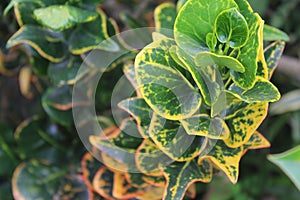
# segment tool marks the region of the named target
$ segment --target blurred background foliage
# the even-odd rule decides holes
[[[224,176],[219,176],[210,184],[197,184],[198,198],[215,200],[220,199],[246,200],[257,199],[280,200],[285,199],[296,200],[300,199],[300,192],[283,172],[267,159],[267,155],[280,153],[300,145],[300,52],[300,27],[299,23],[300,15],[300,0],[249,0],[254,9],[262,16],[266,23],[274,26],[288,33],[290,40],[286,47],[283,58],[278,69],[275,73],[272,81],[279,89],[285,98],[281,101],[272,105],[268,116],[259,129],[272,144],[270,149],[266,149],[248,152],[246,156],[241,160],[241,174],[238,182],[235,186],[228,182]],[[21,161],[40,157],[33,152],[45,153],[49,155],[65,153],[63,158],[58,157],[52,162],[60,164],[63,170],[72,171],[80,174],[80,160],[84,150],[73,126],[62,126],[47,118],[40,101],[48,82],[47,78],[38,75],[39,72],[34,72],[34,75],[30,76],[29,85],[25,82],[20,81],[20,75],[24,80],[28,76],[26,69],[30,64],[30,59],[25,51],[20,45],[9,50],[5,48],[7,40],[19,29],[13,12],[9,12],[6,16],[2,16],[4,9],[9,4],[9,0],[0,0],[0,132],[0,200],[13,199],[11,193],[11,176],[14,170]],[[101,6],[105,13],[116,20],[121,30],[146,26],[153,26],[153,9],[165,0],[104,0]],[[42,134],[37,133],[35,126],[39,126],[55,138],[56,142],[51,140],[36,147],[29,148],[27,143],[33,144],[34,140],[38,141]],[[32,140],[26,141],[12,136],[18,132],[19,138],[26,138],[26,134],[31,134]],[[26,120],[31,125],[25,129],[20,128],[20,123]],[[54,151],[48,149],[49,143],[56,147]],[[102,102],[107,102],[107,95],[102,96]],[[120,71],[115,71],[116,77],[120,76]],[[107,79],[112,78],[107,73]],[[40,118],[32,117],[37,114]]]

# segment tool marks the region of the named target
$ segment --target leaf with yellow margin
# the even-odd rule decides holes
[[[100,168],[95,175],[93,182],[94,190],[99,194],[106,199],[110,200],[114,200],[113,194],[114,180],[114,173],[109,170],[104,166]]]
[[[267,64],[268,70],[268,79],[271,79],[272,76],[279,63],[279,61],[282,55],[283,51],[285,47],[285,42],[281,41],[277,41],[273,43],[266,47],[264,52]]]
[[[245,154],[247,151],[248,150],[256,149],[267,148],[271,146],[269,141],[260,133],[257,131],[254,132],[254,133],[248,141],[243,145],[244,151]]]
[[[213,141],[215,140],[211,140],[210,139],[209,144],[212,148],[206,155],[201,155],[198,160],[198,164],[199,163],[203,162],[204,159],[208,159],[218,168],[224,172],[232,183],[236,183],[238,178],[239,172],[239,163],[241,158],[243,154],[243,146],[232,148],[228,147],[222,140]]]
[[[149,136],[148,130],[150,125],[152,113],[153,113],[152,109],[150,108],[143,98],[131,98],[124,100],[119,103],[118,106],[122,109],[129,113],[135,119],[137,123],[137,127],[141,134],[143,138],[148,138]]]
[[[163,118],[155,113],[153,113],[152,120],[149,129],[149,133],[151,138],[160,150],[173,159],[180,162],[191,160],[200,154],[200,152],[204,150],[206,145],[207,139],[206,137],[200,136],[188,135],[187,133],[178,121],[167,120]]]
[[[156,31],[165,35],[168,37],[174,38],[173,37],[173,28],[177,13],[176,10],[175,6],[173,3],[165,2],[167,3],[163,3],[156,7],[155,11],[154,12],[154,18]]]
[[[182,199],[186,191],[189,187],[189,186],[195,182],[200,182],[198,181],[204,182],[206,183],[211,181],[212,177],[212,167],[210,163],[205,161],[200,165],[199,166],[195,160],[189,160],[191,161],[183,162],[175,162],[163,168],[164,174],[167,180],[167,187],[165,187],[164,199],[171,199],[178,200]]]
[[[197,111],[201,104],[201,97],[198,91],[181,73],[178,69],[182,69],[171,57],[169,50],[175,43],[175,41],[171,39],[166,39],[154,42],[144,48],[137,56],[135,62],[135,68],[138,86],[143,97],[149,106],[157,113],[165,118],[172,120],[177,120],[190,117]]]
[[[187,134],[192,135],[204,136],[213,139],[226,139],[228,138],[230,133],[229,129],[226,124],[220,117],[210,118],[210,116],[206,114],[199,114],[201,115],[196,115],[190,118],[186,119],[180,121],[185,130],[186,130]]]

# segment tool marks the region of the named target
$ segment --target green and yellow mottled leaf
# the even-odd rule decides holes
[[[140,135],[136,125],[132,119],[125,119],[122,123],[119,132],[116,136],[105,139],[105,138],[93,135],[89,137],[91,143],[93,147],[104,153],[109,157],[116,161],[125,165],[126,169],[135,168],[135,153],[136,149],[141,143],[143,141]],[[111,163],[107,162],[106,165],[110,165],[111,169],[115,167],[114,163]]]
[[[274,102],[279,100],[281,95],[277,88],[268,80],[258,76],[256,79],[254,86],[250,89],[248,90],[244,90],[234,84],[230,86],[229,91],[231,93],[238,98],[248,103],[259,102]]]
[[[195,160],[190,160],[192,161],[182,162],[175,162],[163,168],[164,174],[167,180],[167,187],[165,188],[164,199],[167,199],[178,200],[182,199],[185,193],[189,186],[195,182],[200,182],[198,181],[204,182],[206,183],[211,181],[212,177],[212,167],[210,163],[205,161],[200,165],[199,166]]]
[[[226,139],[229,137],[230,131],[226,124],[222,119],[218,117],[212,118],[208,117],[210,116],[205,114],[200,114],[187,119],[183,120],[180,121],[185,130],[186,130],[187,134],[191,135],[195,135],[207,137],[213,139]]]
[[[143,194],[139,196],[135,197],[138,199],[141,200],[150,200],[148,199],[155,200],[159,200],[163,198],[164,188],[165,187],[150,187],[146,189],[145,189]]]
[[[199,163],[203,162],[204,159],[209,159],[216,167],[224,172],[232,183],[236,183],[238,178],[239,172],[239,163],[241,158],[243,154],[243,147],[241,146],[233,148],[228,147],[222,140],[214,141],[215,140],[210,140],[208,145],[212,147],[212,149],[205,154],[200,156],[198,162]]]
[[[266,117],[268,108],[268,103],[253,103],[247,104],[243,102],[241,102],[234,105],[231,107],[234,108],[228,112],[230,113],[226,113],[230,116],[226,119],[226,124],[227,124],[230,130],[230,137],[226,140],[224,140],[225,144],[230,147],[232,148],[236,148],[246,143],[251,137],[255,131]]]
[[[274,41],[279,40],[287,42],[291,41],[290,40],[289,36],[284,32],[276,28],[269,25],[265,24],[263,30],[263,39],[266,41]]]
[[[97,18],[97,13],[86,10],[69,5],[53,5],[44,8],[40,8],[35,10],[34,13],[35,18],[43,25],[51,29],[56,31],[60,31],[71,28],[77,24],[88,22],[93,20]]]
[[[262,134],[257,131],[255,131],[249,140],[243,145],[244,151],[245,154],[247,151],[248,150],[257,149],[266,148],[270,147],[270,143],[269,142]]]
[[[58,191],[55,197],[59,199],[70,199],[79,200],[83,199],[88,200],[94,200],[93,197],[92,189],[91,189],[87,186],[83,180],[83,177],[80,175],[68,175],[60,182],[62,182]]]
[[[241,72],[241,73],[245,72],[245,67],[236,59],[232,57],[219,55],[209,52],[201,52],[195,55],[195,62],[198,67],[202,67],[214,65],[218,65],[220,67],[226,67],[237,72]]]
[[[272,75],[279,63],[279,61],[283,52],[285,46],[285,42],[281,41],[277,41],[271,44],[265,49],[264,54],[266,61],[268,69],[268,79],[271,79]]]
[[[151,44],[146,47],[137,55],[135,63],[135,68],[138,86],[143,97],[147,103],[155,112],[164,117],[171,120],[177,120],[187,118],[193,115],[198,109],[201,103],[201,98],[196,88],[193,87],[189,81],[175,68],[180,68],[172,58],[169,52],[169,48],[175,44],[174,40],[168,39],[151,43]]]
[[[215,0],[188,0],[180,10],[176,19],[174,27],[174,34],[176,42],[183,50],[194,55],[204,50],[208,51],[206,43],[206,34],[214,32],[214,24],[217,16],[224,10],[232,8],[238,8],[234,0],[221,1]]]
[[[95,175],[99,169],[99,168],[103,166],[103,164],[94,158],[91,153],[86,153],[83,157],[81,161],[81,165],[82,169],[83,179],[86,185],[91,189],[93,189],[93,180]]]
[[[94,190],[99,194],[106,199],[110,200],[114,200],[113,195],[114,177],[114,173],[109,170],[104,166],[97,171],[97,172],[93,180],[93,182]]]
[[[145,182],[144,177],[148,177],[148,176],[142,173],[124,173],[126,180],[129,184],[137,188],[144,188],[148,186],[149,186],[148,182]]]
[[[18,30],[7,42],[7,48],[11,48],[12,47],[21,44],[27,44],[34,48],[41,56],[47,59],[52,62],[59,62],[63,60],[64,56],[65,47],[64,46],[61,42],[49,42],[49,38],[50,40],[55,39],[53,40],[57,39],[56,33],[48,31],[42,28],[36,26],[30,25],[25,25]]]
[[[207,138],[202,136],[188,135],[184,128],[180,124],[178,121],[167,120],[154,113],[152,117],[151,123],[149,129],[149,133],[151,138],[161,151],[162,151],[171,158],[177,161],[181,162],[190,160],[194,158],[200,154],[206,146]]]
[[[144,193],[143,189],[134,187],[130,184],[128,182],[125,177],[125,174],[120,172],[118,173],[115,172],[114,175],[113,196],[118,199],[124,198],[125,199],[136,198],[134,197],[139,196],[143,194]]]
[[[164,176],[144,176],[142,177],[144,181],[151,185],[159,187],[165,187],[166,183],[166,180]]]
[[[153,32],[152,34],[152,38],[153,42],[158,41],[165,39],[167,39],[169,38],[161,33],[157,32]]]
[[[153,112],[149,106],[147,104],[143,98],[131,98],[121,101],[118,105],[119,107],[129,113],[135,119],[137,123],[137,127],[141,134],[143,138],[148,138],[149,136],[148,130],[150,125],[151,119],[152,114]]]
[[[162,164],[166,164],[174,162],[166,155],[149,139],[145,139],[141,145],[140,145],[136,151],[136,159],[135,157],[137,167],[141,172],[147,175],[152,176],[158,177],[162,176],[162,173],[159,167]]]
[[[246,14],[248,15],[244,15],[249,26],[249,38],[245,46],[242,47],[239,54],[238,59],[243,65],[245,67],[245,71],[244,73],[234,72],[236,71],[231,71],[231,78],[232,76],[234,82],[239,86],[245,89],[247,89],[252,88],[254,84],[258,66],[257,62],[258,62],[259,53],[263,47],[263,45],[260,39],[263,27],[263,21],[258,14],[250,13]]]
[[[177,13],[176,10],[175,5],[171,3],[167,2],[168,3],[163,3],[156,7],[155,11],[154,12],[155,27],[157,32],[161,33],[166,36],[169,37],[173,38],[173,28]]]

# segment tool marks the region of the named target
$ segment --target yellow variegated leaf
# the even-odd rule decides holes
[[[259,40],[259,45],[260,45],[259,49],[257,69],[257,76],[264,77],[262,78],[268,79],[268,67],[265,59],[263,45],[263,27],[265,26],[261,26],[258,32]]]
[[[114,182],[113,177],[114,179],[114,173],[109,170],[104,166],[100,168],[95,175],[94,179],[93,180],[93,187],[96,192],[106,199],[110,200],[114,200],[113,195],[113,187]]]
[[[146,182],[151,185],[159,187],[165,187],[166,185],[166,180],[164,176],[145,176],[144,175],[143,180]]]
[[[197,89],[193,87],[189,81],[182,75],[178,69],[182,69],[171,57],[169,50],[169,48],[175,44],[174,40],[169,39],[157,41],[152,43],[143,49],[137,56],[135,62],[135,68],[138,86],[143,97],[149,106],[157,113],[165,118],[172,120],[177,120],[187,118],[193,115],[198,109],[201,103],[201,98]]]
[[[205,114],[200,114],[187,119],[182,120],[180,121],[186,131],[189,135],[193,135],[204,136],[213,139],[226,139],[228,138],[230,133],[229,129],[226,124],[222,119],[218,117],[212,118],[208,117],[210,116]]]
[[[211,181],[212,175],[212,167],[210,162],[205,161],[200,165],[199,166],[195,160],[190,160],[192,161],[182,162],[175,162],[163,168],[165,177],[166,177],[167,181],[167,186],[165,189],[164,198],[165,200],[170,199],[178,200],[182,199],[186,191],[189,187],[191,185],[195,182],[204,182],[206,183]]]
[[[151,123],[149,129],[149,133],[151,138],[160,150],[173,159],[177,161],[181,162],[193,159],[201,153],[204,149],[206,145],[207,139],[206,137],[188,135],[184,129],[178,121],[167,120],[163,118],[155,113],[153,113]]]
[[[149,135],[148,131],[151,120],[151,117],[153,112],[143,98],[131,98],[121,101],[118,105],[119,107],[124,110],[131,114],[134,119],[135,119],[137,123],[137,127],[139,131],[143,138],[147,138],[150,136]]]
[[[241,158],[243,154],[243,146],[232,148],[228,147],[222,140],[215,141],[210,139],[209,143],[211,143],[208,145],[212,145],[213,148],[206,154],[208,155],[203,155],[199,157],[198,162],[199,163],[203,162],[203,159],[209,159],[218,168],[224,172],[232,183],[236,183],[238,178],[239,172],[239,163]]]
[[[168,3],[163,3],[156,7],[155,11],[154,12],[155,27],[157,32],[161,33],[169,37],[173,37],[173,28],[175,20],[177,14],[176,9],[174,4],[167,2]]]
[[[255,131],[249,140],[243,145],[244,151],[244,153],[248,152],[246,151],[252,149],[257,149],[266,148],[270,147],[270,143],[269,142],[262,134],[257,131]]]
[[[264,54],[266,59],[268,70],[268,79],[272,79],[271,78],[273,74],[273,73],[277,67],[285,46],[285,42],[281,41],[276,41],[268,46],[265,50]]]
[[[230,137],[224,141],[226,145],[232,148],[236,148],[246,143],[251,137],[254,132],[259,126],[265,118],[267,114],[268,104],[269,103],[254,103],[246,104],[242,102],[240,103],[235,104],[237,105],[233,105],[233,109],[228,113],[230,116],[226,121],[226,123],[228,126],[230,130]],[[233,114],[231,115],[231,113],[235,113]]]
[[[143,173],[150,176],[161,176],[162,174],[161,170],[159,168],[162,162],[167,164],[172,162],[172,160],[161,151],[151,140],[147,139],[145,139],[141,145],[140,145],[136,151],[135,157],[137,168]]]
[[[126,181],[125,174],[120,172],[118,173],[115,172],[114,174],[113,189],[113,196],[118,199],[127,199],[134,198],[143,194],[144,192],[142,189],[134,187]]]

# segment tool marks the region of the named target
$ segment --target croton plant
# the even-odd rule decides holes
[[[35,171],[54,186],[47,191],[56,198],[83,199],[175,199],[192,198],[196,196],[195,182],[209,183],[215,174],[224,173],[232,183],[237,183],[239,172],[239,161],[248,150],[270,147],[269,143],[257,129],[267,115],[268,103],[279,100],[281,94],[270,81],[284,48],[286,35],[280,31],[265,24],[258,14],[254,12],[246,0],[179,0],[177,4],[165,3],[158,6],[154,11],[155,31],[153,35],[153,41],[137,53],[135,50],[111,64],[106,73],[108,82],[120,76],[108,74],[121,68],[135,90],[135,96],[119,102],[119,108],[128,113],[129,117],[123,119],[120,126],[107,122],[103,133],[90,136],[89,140],[92,146],[92,152],[86,153],[81,160],[81,172],[75,175],[67,175],[71,168],[59,170],[51,165],[56,162],[43,161],[42,155],[26,163],[21,163],[14,174],[13,191],[16,199],[30,199],[32,196],[26,192],[32,182],[21,181]],[[42,106],[51,119],[60,125],[56,128],[74,133],[71,108],[78,105],[71,103],[73,86],[77,79],[90,78],[84,74],[76,74],[82,62],[89,52],[95,49],[109,53],[131,48],[121,38],[106,40],[119,32],[114,19],[108,19],[95,0],[82,1],[46,0],[20,0],[12,2],[8,9],[13,5],[20,28],[7,43],[8,48],[24,43],[30,54],[34,73],[49,77],[51,85],[42,96]],[[44,132],[38,129],[39,136],[55,146],[62,152],[67,152],[66,148],[47,135],[41,133],[54,131],[48,127]],[[107,98],[96,94],[96,106],[101,112],[107,109]],[[53,181],[58,177],[65,177],[58,187]],[[86,62],[91,71],[97,71],[95,64]],[[23,124],[18,132],[29,125],[33,126],[29,122]],[[40,119],[33,119],[33,123],[40,123]],[[43,190],[39,191],[36,196],[42,195]],[[93,155],[101,159],[100,163]]]

